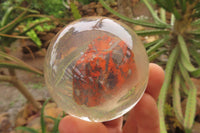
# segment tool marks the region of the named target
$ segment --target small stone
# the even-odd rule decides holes
[[[42,49],[36,52],[36,56],[37,55],[41,57],[45,57],[46,53],[46,49],[44,48],[42,48]]]
[[[96,4],[94,7],[97,8],[101,8],[102,7],[101,3]]]
[[[59,108],[57,106],[55,103],[48,103],[45,108],[44,112],[45,116],[50,116],[54,118],[58,118],[56,117],[61,116],[62,112],[63,111]],[[45,117],[45,121],[49,123],[52,123],[54,121],[52,119],[46,118]]]
[[[93,9],[88,9],[87,12],[90,13],[95,13],[95,10]]]
[[[134,30],[137,30],[135,31],[140,30],[144,30],[145,28],[143,26],[137,25],[135,27],[134,25]]]
[[[96,11],[98,15],[102,15],[104,11],[103,8],[97,8]]]
[[[92,7],[96,6],[97,3],[96,2],[92,2],[88,5]]]
[[[9,122],[9,118],[8,114],[3,113],[3,114],[0,115],[0,131],[1,133],[5,133],[9,131],[12,126],[10,120]]]
[[[82,10],[87,10],[89,7],[89,5],[84,5],[83,7],[82,5]]]
[[[15,123],[16,126],[22,126],[26,124],[28,122],[23,118],[18,118]]]
[[[154,41],[158,39],[160,37],[156,36],[148,36],[147,40],[146,38],[146,43],[149,43]]]
[[[29,127],[40,131],[41,129],[40,119],[42,118],[38,117],[34,119],[28,123],[27,127]]]
[[[200,123],[196,122],[195,121],[193,128],[192,129],[192,133],[199,133],[200,129]]]
[[[41,36],[40,39],[46,41],[50,40],[56,35],[53,33],[48,33],[46,34]]]
[[[112,2],[110,3],[111,5],[109,6],[113,7],[116,7],[117,6],[117,2]]]

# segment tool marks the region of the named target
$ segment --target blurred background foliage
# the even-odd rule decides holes
[[[0,74],[0,81],[4,81],[9,82],[15,86],[37,109],[41,109],[41,107],[31,95],[28,90],[18,78],[14,70],[23,70],[27,72],[31,72],[36,74],[43,75],[42,72],[26,64],[26,63],[19,59],[10,55],[8,50],[4,47],[10,47],[13,42],[19,39],[23,41],[31,40],[34,44],[29,46],[25,43],[25,49],[29,49],[27,53],[33,53],[36,47],[36,51],[47,48],[50,41],[60,29],[70,22],[85,16],[100,15],[119,19],[134,27],[141,26],[135,31],[143,40],[150,61],[162,65],[166,72],[165,82],[161,90],[158,102],[161,130],[162,133],[177,131],[177,129],[181,132],[191,133],[194,126],[197,122],[200,123],[200,115],[198,116],[196,112],[197,108],[195,104],[199,101],[200,104],[200,93],[198,93],[192,79],[200,77],[200,0],[142,0],[140,1],[150,13],[150,18],[138,17],[127,13],[132,10],[132,6],[128,3],[135,1],[133,0],[49,0],[0,0],[0,46],[1,50],[0,55],[0,68],[8,69],[9,73],[5,75]],[[58,121],[61,119],[50,118],[56,121],[55,129],[57,133]],[[145,39],[152,36],[154,36],[154,40],[149,42]],[[125,3],[124,6],[130,9],[126,10],[122,5],[112,3],[121,3],[119,2]],[[41,125],[44,133],[44,120]],[[47,38],[48,42],[44,42],[43,38]],[[183,100],[186,105],[182,108]],[[30,129],[21,128],[21,130],[32,130]],[[119,12],[120,8],[126,12]],[[110,14],[106,14],[107,10]],[[42,107],[42,112],[44,111]]]
[[[37,10],[41,14],[52,15],[59,18],[61,17],[65,17],[67,11],[64,5],[63,4],[62,0],[2,0],[1,3],[0,8],[1,12],[0,17],[1,20],[3,16],[7,10],[8,9],[12,7],[19,6],[25,7],[30,6],[29,8],[35,10]],[[10,16],[11,18],[9,19],[12,19],[17,16],[12,15],[14,16]],[[17,12],[13,14],[17,15]]]

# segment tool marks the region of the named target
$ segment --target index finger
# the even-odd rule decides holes
[[[162,86],[164,79],[165,76],[164,71],[161,67],[156,64],[152,63],[150,63],[149,68],[150,68],[149,73],[149,80],[145,93],[147,93],[151,95],[155,100],[157,100],[160,92],[160,90]]]
[[[149,66],[149,79],[147,87],[145,93],[151,94],[150,95],[154,98],[152,99],[157,100],[160,90],[161,87],[163,83],[164,79],[164,70],[159,66],[153,63],[150,63]],[[108,125],[110,126],[108,127],[117,128],[121,127],[121,125],[120,124],[116,124],[116,123],[120,123],[121,122],[120,119],[117,119],[112,121],[106,122],[105,126],[108,128],[107,124]]]

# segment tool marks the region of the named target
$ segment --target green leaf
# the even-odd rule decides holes
[[[181,58],[180,58],[182,63],[187,70],[191,72],[196,70],[196,68],[191,64],[190,60],[188,60],[184,54],[185,53],[181,53]]]
[[[200,35],[200,30],[199,29],[194,31],[188,32],[191,34],[198,36]]]
[[[71,11],[73,15],[74,18],[77,19],[81,18],[81,16],[77,7],[75,4],[76,3],[71,2],[70,5]]]
[[[34,30],[30,30],[30,31],[26,33],[31,39],[32,40],[34,41],[36,45],[40,48],[42,45],[42,43],[40,39],[37,35],[35,31]]]
[[[175,22],[175,18],[174,14],[171,14],[170,24],[173,26]]]
[[[24,7],[17,6],[14,8],[19,9],[23,11],[25,11],[36,14],[39,14],[40,12],[36,10],[30,9],[27,7],[28,8]]]
[[[198,65],[200,66],[200,53],[197,52],[197,50],[194,45],[193,45],[189,47],[189,51],[192,56],[195,60]]]
[[[46,105],[50,99],[47,99],[44,103],[41,110],[41,117],[40,121],[41,125],[42,133],[46,133],[46,129],[44,117],[45,117],[44,114],[44,109]]]
[[[55,118],[51,116],[45,116],[45,117],[50,119],[54,121],[56,121],[56,118]]]
[[[180,35],[178,37],[178,41],[180,45],[181,51],[188,61],[189,60],[190,60],[188,49],[185,42],[183,37]]]
[[[186,109],[185,113],[184,126],[186,130],[190,130],[191,132],[192,128],[194,122],[196,109],[196,96],[197,92],[196,88],[192,88],[194,89],[190,89],[189,92],[187,100]]]
[[[11,8],[8,8],[1,21],[1,27],[3,27],[7,22],[8,18],[12,11],[13,11],[14,7],[9,7]]]
[[[54,122],[54,126],[51,133],[55,133],[59,132],[58,129],[59,123],[61,119],[59,115],[57,118],[56,118],[49,116],[45,116],[45,117],[53,120]]]
[[[168,8],[166,2],[162,0],[155,0],[158,5],[166,10],[168,10]]]
[[[168,50],[165,49],[161,50],[157,51],[159,52],[153,53],[150,57],[149,55],[149,60],[150,62],[154,60],[161,55],[167,51]]]
[[[155,11],[149,3],[148,0],[143,0],[143,1],[149,10],[153,17],[156,23],[163,25],[167,25],[167,23],[165,23],[162,21],[160,19]],[[168,25],[168,27],[169,27],[169,26]]]
[[[28,65],[26,63],[18,58],[15,57],[4,52],[0,51],[0,57],[2,57],[6,59],[6,60],[10,60],[10,61],[24,65]]]
[[[195,47],[200,48],[200,40],[190,39],[191,43],[195,45]]]
[[[39,73],[36,71],[32,69],[22,65],[13,63],[11,62],[0,62],[0,68],[8,68],[17,69],[25,71],[30,72],[37,74],[40,74],[41,76],[41,73]]]
[[[58,133],[60,131],[58,130],[60,119],[61,121],[60,116],[58,116],[56,120],[54,122],[54,126],[52,132],[53,133]]]
[[[17,127],[16,130],[29,131],[27,132],[34,133],[39,133],[39,131],[35,130],[35,129],[27,127]]]
[[[200,68],[196,69],[194,71],[190,72],[192,76],[196,78],[200,77]]]
[[[194,21],[190,24],[193,26],[200,25],[200,19],[198,19]]]
[[[160,15],[161,19],[165,24],[166,22],[166,13],[165,9],[161,8],[160,11]]]
[[[174,80],[173,85],[173,106],[175,114],[179,122],[183,125],[183,115],[181,105],[181,104],[180,89],[179,91],[180,87],[180,74],[177,72],[176,71]]]
[[[188,49],[184,40],[182,36],[179,35],[178,38],[179,43],[180,45],[179,44],[181,51],[181,59],[180,57],[182,65],[190,72],[191,72],[192,76],[197,77],[199,77],[200,75],[200,68],[198,68],[198,69],[194,67],[190,60]]]
[[[163,8],[167,11],[173,14],[174,14],[174,15],[176,19],[180,19],[182,17],[178,10],[177,11],[176,3],[177,5],[176,1],[172,0],[156,0],[157,4]]]
[[[177,58],[179,54],[179,50],[177,46],[172,50],[172,51],[170,55],[166,66],[165,73],[165,77],[163,85],[160,92],[158,103],[159,116],[160,120],[160,129],[161,133],[167,133],[165,122],[164,109],[164,107],[166,99],[167,91],[170,85],[173,71],[175,65],[177,60]]]
[[[181,62],[186,69],[190,72],[192,76],[198,78],[196,77],[200,77],[200,68],[195,68],[190,61],[186,60],[185,55],[184,57],[183,53],[181,53]]]
[[[182,16],[181,15],[175,7],[173,10],[173,13],[176,19],[179,20],[180,20]]]
[[[156,2],[158,5],[162,7],[166,10],[170,12],[173,12],[173,7],[174,9],[175,4],[174,0],[166,0],[168,1],[164,0],[156,0]]]
[[[83,4],[88,4],[92,2],[98,2],[98,0],[76,0],[82,3]],[[112,0],[108,0],[111,1],[112,3]]]
[[[146,49],[147,48],[159,42],[161,39],[159,39],[154,41],[153,41],[149,43],[145,43],[144,45]]]
[[[12,64],[20,67],[24,67],[24,68],[29,70],[31,72],[41,75],[42,75],[44,74],[35,68],[25,63],[24,61],[20,60],[20,59],[8,54],[1,51],[0,52],[0,57],[2,57],[6,60],[1,61],[3,60],[0,61],[1,65],[6,65],[8,68],[9,66],[10,65],[5,63],[10,63],[12,66]],[[6,61],[7,60],[9,61]]]
[[[16,39],[31,39],[29,37],[25,36],[12,35],[8,34],[4,34],[0,33],[0,37],[12,38],[13,40],[13,38]]]
[[[176,8],[175,6],[176,2],[173,0],[170,0],[166,1],[166,3],[167,5],[169,10],[173,10],[171,9]],[[164,0],[164,1],[165,1],[166,0]]]
[[[197,91],[196,87],[190,78],[189,74],[188,73],[181,63],[179,63],[179,68],[181,72],[182,76],[183,75],[185,82],[187,82],[187,85],[188,83],[190,89],[189,90],[187,101],[185,114],[184,121],[184,126],[185,130],[190,131],[191,131],[191,129],[193,125],[195,116],[196,108],[196,99]]]
[[[183,79],[181,77],[181,81],[180,85],[181,83],[181,88],[186,96],[187,95],[188,95],[189,92],[185,83]]]
[[[187,7],[186,6],[186,0],[179,0],[180,5],[182,9],[182,12],[185,13]]]
[[[167,37],[160,40],[160,41],[151,47],[147,50],[147,54],[149,55],[153,52],[156,51],[156,50],[164,45],[164,43],[165,43],[170,39]]]
[[[7,22],[10,15],[11,15],[12,11],[15,11],[15,9],[19,9],[24,11],[25,12],[38,13],[40,13],[38,11],[26,8],[23,7],[13,6],[9,8],[8,8],[2,19],[1,23],[1,27],[8,23],[9,22]],[[14,24],[14,20],[13,23],[11,24]],[[22,14],[24,15],[23,12]],[[17,22],[16,20],[15,22]]]
[[[105,0],[100,0],[100,2],[108,11],[117,16],[123,20],[124,20],[131,23],[138,25],[149,27],[155,28],[159,28],[163,29],[169,27],[167,25],[163,25],[151,23],[140,20],[137,20],[131,19],[127,17],[122,15],[115,11],[107,5],[104,1]]]
[[[21,33],[19,34],[22,35],[23,35],[35,28],[37,28],[39,25],[41,28],[40,24],[45,24],[52,21],[53,20],[48,20],[50,19],[46,20],[42,20],[33,24],[34,25],[29,26]],[[36,15],[39,17],[41,16]],[[43,28],[42,30],[44,30]]]
[[[157,29],[159,30],[147,30],[135,31],[136,33],[137,34],[141,36],[146,36],[157,35],[168,34],[171,32],[167,30],[161,30]]]
[[[6,25],[0,28],[0,33],[4,34],[9,33],[14,30],[17,25],[19,25],[20,22],[22,22],[23,18],[26,14],[28,9],[23,12],[17,17],[12,21]]]

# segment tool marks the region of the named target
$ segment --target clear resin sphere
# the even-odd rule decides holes
[[[118,21],[104,17],[87,17],[73,22],[68,25],[56,35],[56,36],[52,41],[48,49],[45,62],[45,78],[47,86],[52,97],[59,106],[70,115],[89,121],[100,122],[111,120],[120,117],[134,107],[144,93],[148,79],[148,58],[144,47],[135,33],[125,25]]]

